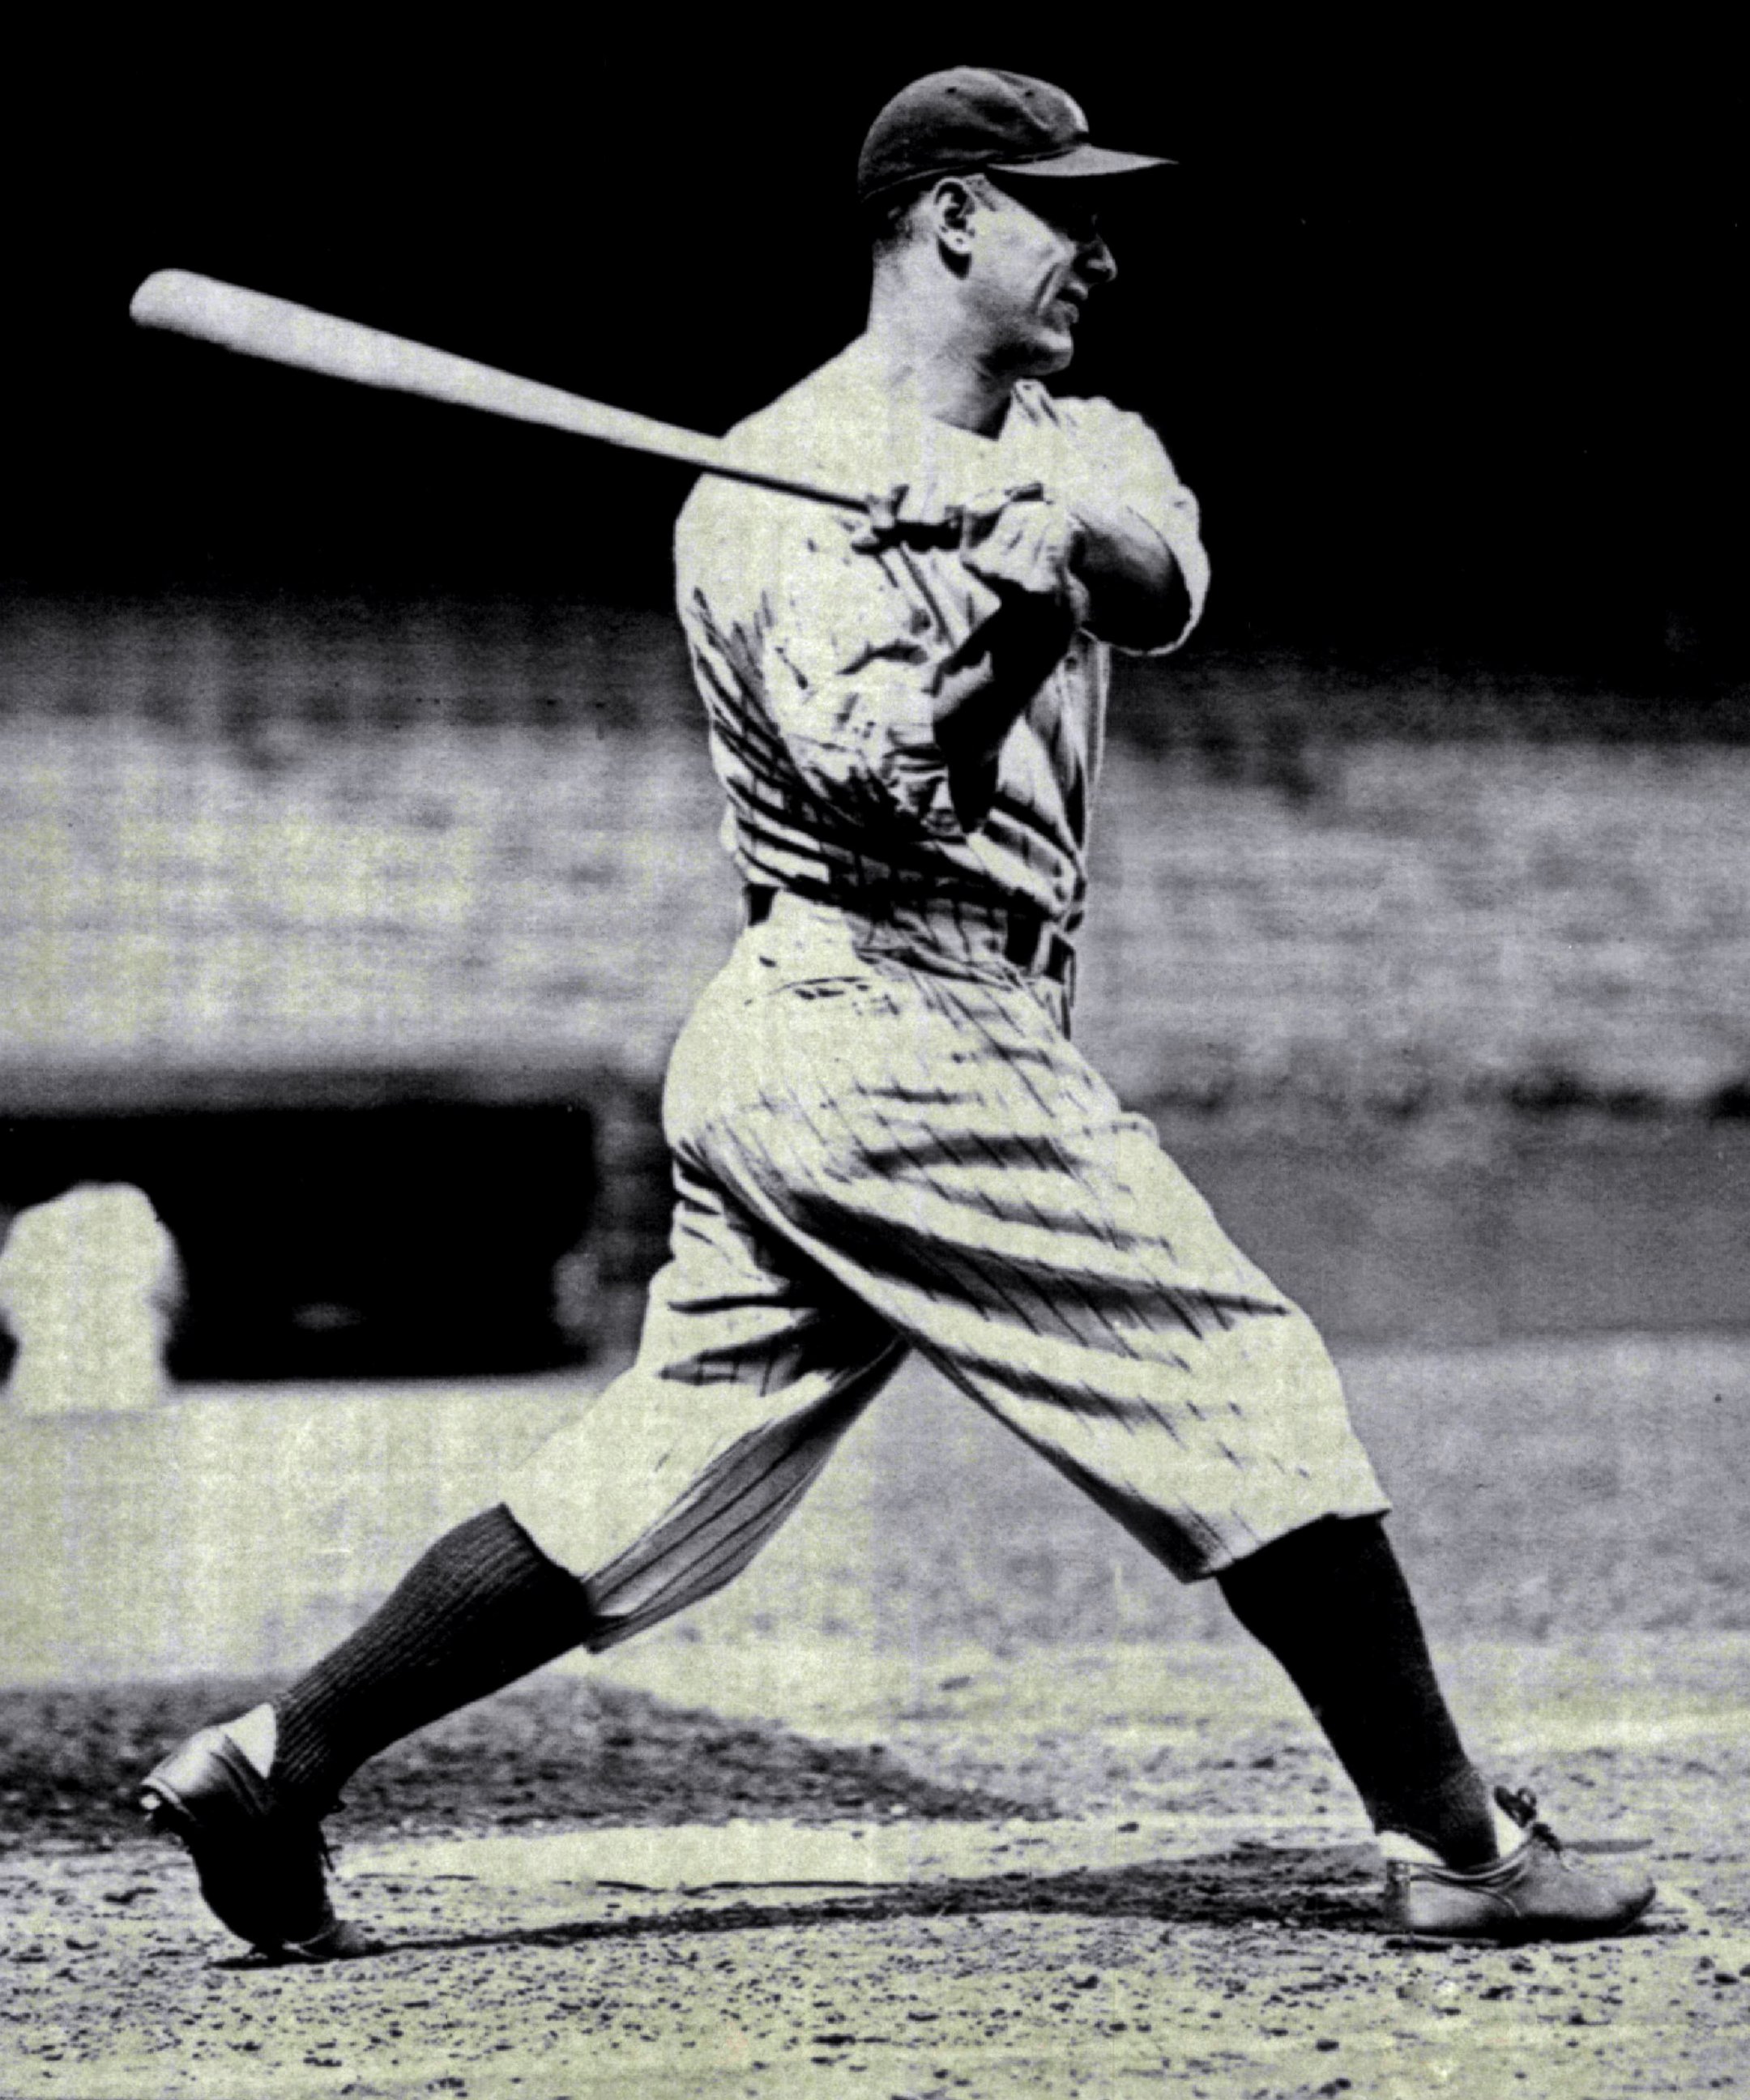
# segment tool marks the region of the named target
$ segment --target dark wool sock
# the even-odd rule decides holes
[[[1436,1677],[1416,1607],[1395,1554],[1378,1518],[1321,1520],[1267,1546],[1218,1577],[1227,1599],[1241,1621],[1281,1662],[1326,1734],[1377,1827],[1413,1837],[1460,1869],[1484,1864],[1498,1856],[1490,1791],[1466,1757]]]
[[[342,1785],[368,1758],[421,1726],[491,1693],[580,1644],[591,1628],[584,1586],[544,1555],[501,1504],[464,1522],[434,1543],[371,1618],[272,1702],[277,1732],[271,1778],[280,1798],[320,1815],[332,1805]]]

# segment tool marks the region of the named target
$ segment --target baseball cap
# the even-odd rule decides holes
[[[976,170],[1046,179],[1109,177],[1173,163],[1157,157],[1092,145],[1087,117],[1073,98],[1050,83],[1001,69],[959,66],[928,75],[901,90],[879,112],[863,143],[857,171],[857,198],[864,204],[911,183]]]

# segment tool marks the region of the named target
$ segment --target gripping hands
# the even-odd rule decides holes
[[[984,492],[968,500],[944,499],[932,485],[899,485],[867,498],[868,522],[853,540],[853,547],[878,557],[904,548],[948,549],[990,591],[996,604],[932,670],[929,689],[936,742],[947,759],[957,814],[970,829],[990,807],[998,755],[1009,729],[1058,664],[1089,615],[1089,594],[1076,568],[1086,545],[1086,531],[1074,512],[1036,481]]]
[[[1085,530],[1073,511],[1036,480],[981,493],[964,501],[947,500],[931,484],[901,484],[865,499],[870,520],[852,542],[857,550],[877,554],[901,545],[954,549],[966,567],[1006,603],[1029,603],[1038,611],[1050,606],[1077,627],[1086,620],[1089,599],[1075,567],[1085,545]]]

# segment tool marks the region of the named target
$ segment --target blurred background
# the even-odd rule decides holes
[[[714,42],[662,23],[493,56],[258,31],[179,49],[160,33],[43,53],[11,134],[7,502],[0,509],[0,1225],[85,1182],[143,1189],[176,1248],[176,1285],[147,1282],[179,1379],[425,1379],[560,1370],[624,1348],[667,1222],[657,1094],[668,1043],[733,932],[736,886],[714,840],[718,802],[667,593],[679,471],[436,406],[348,389],[130,329],[127,298],[149,270],[175,264],[284,295],[683,424],[721,431],[834,351],[859,328],[865,271],[849,195],[857,143],[880,102],[915,73],[972,56],[1061,80],[1106,138],[1181,163],[1111,217],[1120,280],[1089,316],[1073,385],[1143,409],[1202,499],[1217,580],[1206,627],[1180,659],[1122,671],[1100,824],[1079,1035],[1129,1101],[1150,1112],[1236,1233],[1339,1339],[1467,1341],[1549,1332],[1741,1326],[1750,1231],[1750,650],[1743,628],[1743,90],[1723,42],[1487,37],[1470,18],[1381,39],[1333,29],[979,39],[887,29],[855,65],[743,17]]]

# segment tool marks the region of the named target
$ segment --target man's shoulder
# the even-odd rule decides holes
[[[1161,437],[1146,417],[1096,395],[1083,397],[1052,394],[1037,380],[1022,380],[1014,390],[1014,411],[1004,439],[1016,468],[1029,468],[1047,483],[1071,486],[1087,477],[1107,485],[1126,484],[1178,501],[1184,492]]]
[[[1099,444],[1126,436],[1132,439],[1155,436],[1151,423],[1139,412],[1120,407],[1104,395],[1078,396],[1056,394],[1037,379],[1019,380],[1013,390],[1013,401],[1020,421],[1036,428],[1058,433],[1073,443]]]
[[[856,420],[851,399],[853,385],[843,352],[732,426],[722,440],[728,452],[778,471],[787,468],[804,480],[829,476],[835,449],[841,452]],[[756,514],[777,499],[749,485],[707,474],[696,483],[682,511],[678,532],[690,535],[704,524],[714,531],[738,516]]]
[[[838,421],[862,385],[861,373],[849,347],[803,377],[770,402],[740,421],[725,435],[725,443],[739,448],[761,443],[817,442],[824,428]]]

